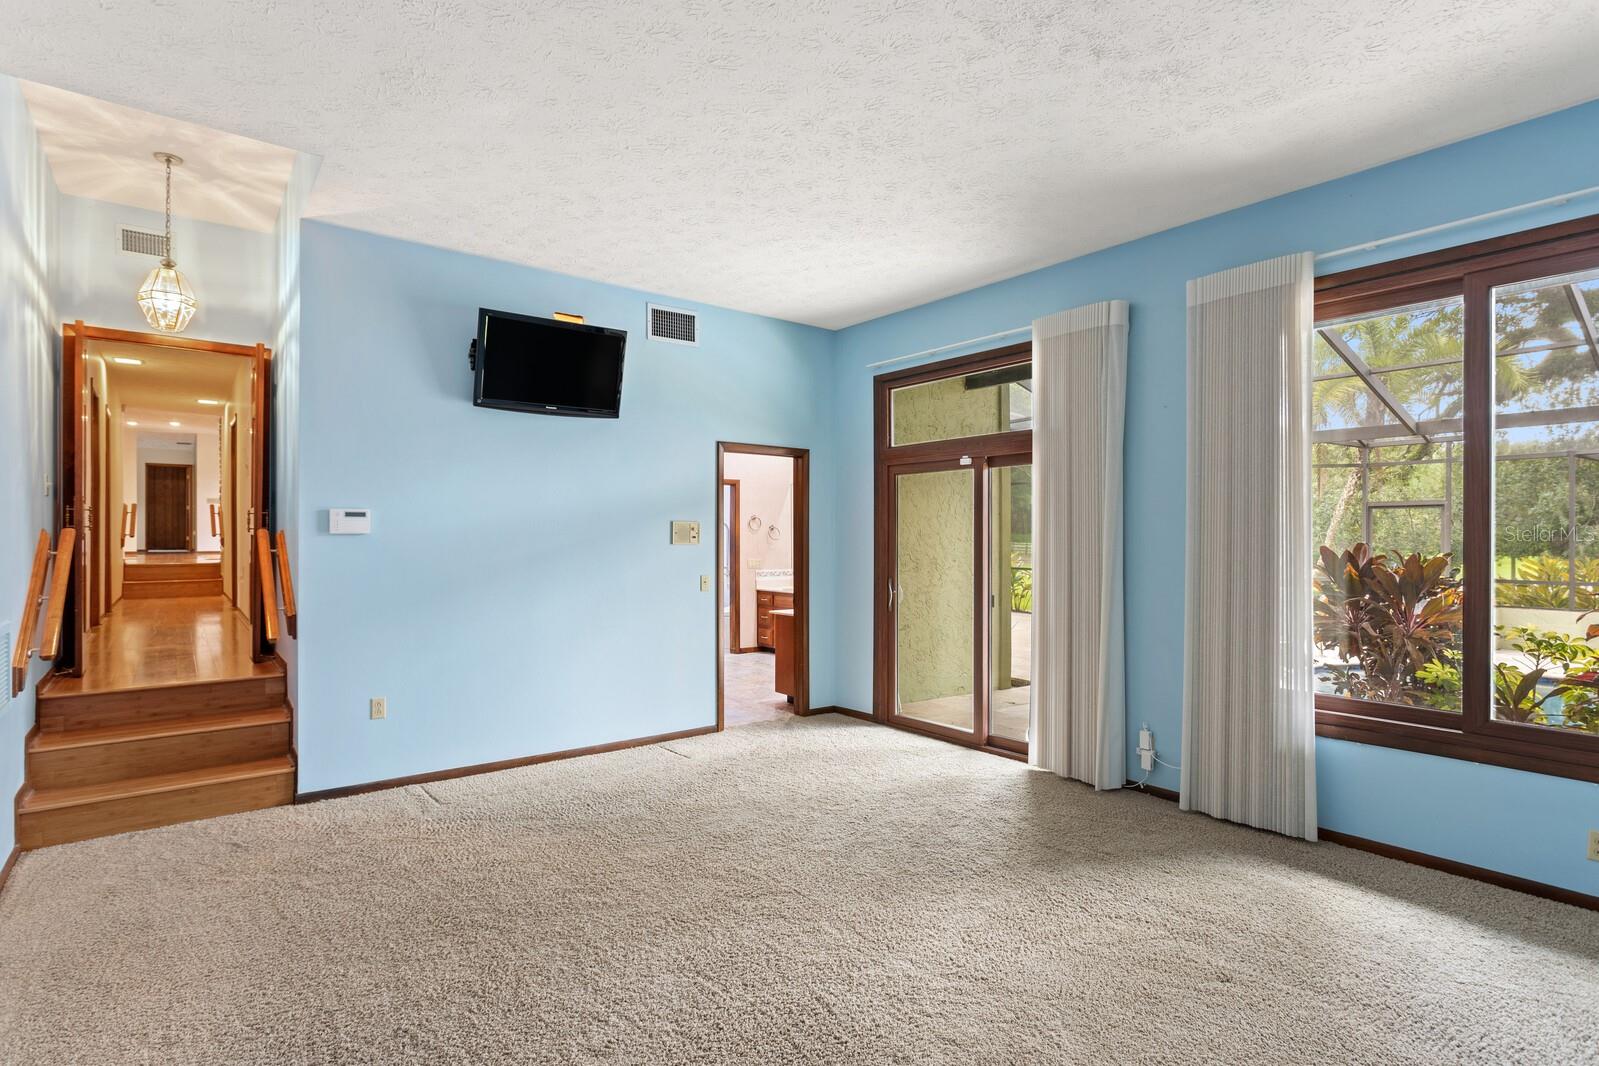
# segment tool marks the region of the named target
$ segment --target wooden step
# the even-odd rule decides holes
[[[261,664],[255,676],[86,693],[71,692],[68,685],[54,686],[47,684],[39,693],[36,716],[39,733],[58,733],[112,726],[187,719],[199,715],[247,711],[282,705],[286,699],[286,681],[280,665]]]
[[[33,788],[45,790],[166,774],[193,769],[255,761],[288,754],[291,748],[290,713],[285,706],[266,709],[94,727],[64,732],[34,732],[27,744],[27,781]]]
[[[213,578],[199,578],[168,580],[139,579],[123,582],[123,598],[134,599],[221,596],[223,592],[222,578],[218,576]]]
[[[171,580],[199,580],[220,579],[222,575],[220,562],[199,562],[195,563],[171,563],[163,564],[129,563],[124,566],[124,582],[153,582]]]
[[[21,848],[29,849],[290,803],[294,798],[295,770],[292,756],[285,756],[96,784],[46,789],[27,786],[17,802],[17,842]]]

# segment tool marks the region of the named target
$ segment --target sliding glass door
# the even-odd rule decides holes
[[[894,622],[895,701],[892,714],[941,730],[954,730],[970,735],[976,728],[977,698],[975,648],[977,615],[976,544],[976,480],[970,467],[912,468],[894,473],[895,546],[891,612]]]
[[[1025,754],[1031,715],[1032,519],[1030,346],[1024,345],[878,379],[878,528],[877,565],[881,594],[877,612],[875,713],[882,721],[1005,754]]]

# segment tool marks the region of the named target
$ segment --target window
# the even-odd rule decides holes
[[[1599,221],[1598,216],[1318,280],[1314,346],[1313,469],[1315,623],[1318,729],[1321,734],[1599,781],[1599,329]]]

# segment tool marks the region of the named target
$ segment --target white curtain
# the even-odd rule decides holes
[[[1313,256],[1305,252],[1215,274],[1188,284],[1188,448],[1185,663],[1181,807],[1311,841],[1316,838],[1314,754],[1310,500],[1310,337],[1313,324]]]
[[[1123,599],[1123,439],[1126,387],[1128,303],[1109,301],[1051,315],[1033,324],[1034,426],[1034,717],[1029,749],[1032,764],[1101,789],[1118,789],[1126,782]]]

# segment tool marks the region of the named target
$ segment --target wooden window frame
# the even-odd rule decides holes
[[[1441,299],[1461,298],[1464,316],[1464,601],[1467,606],[1462,641],[1462,710],[1460,714],[1321,694],[1316,697],[1316,735],[1599,783],[1599,735],[1498,720],[1493,717],[1491,672],[1481,667],[1493,657],[1492,610],[1471,610],[1471,604],[1493,604],[1493,326],[1491,300],[1494,288],[1599,267],[1599,214],[1504,236],[1321,277],[1315,281],[1315,320],[1319,322],[1400,308]]]
[[[935,737],[1011,759],[1026,761],[1028,744],[990,735],[987,708],[992,692],[974,702],[974,730],[969,732],[891,715],[895,686],[893,628],[883,594],[891,577],[889,558],[894,526],[894,478],[899,472],[940,469],[969,456],[974,474],[978,504],[974,518],[974,558],[986,561],[978,569],[974,600],[977,621],[974,692],[989,684],[988,586],[986,556],[989,545],[987,472],[990,467],[1031,461],[1033,430],[1018,430],[902,445],[892,444],[892,392],[903,387],[1031,362],[1034,346],[1028,341],[875,376],[874,380],[874,704],[872,717],[881,723]]]

